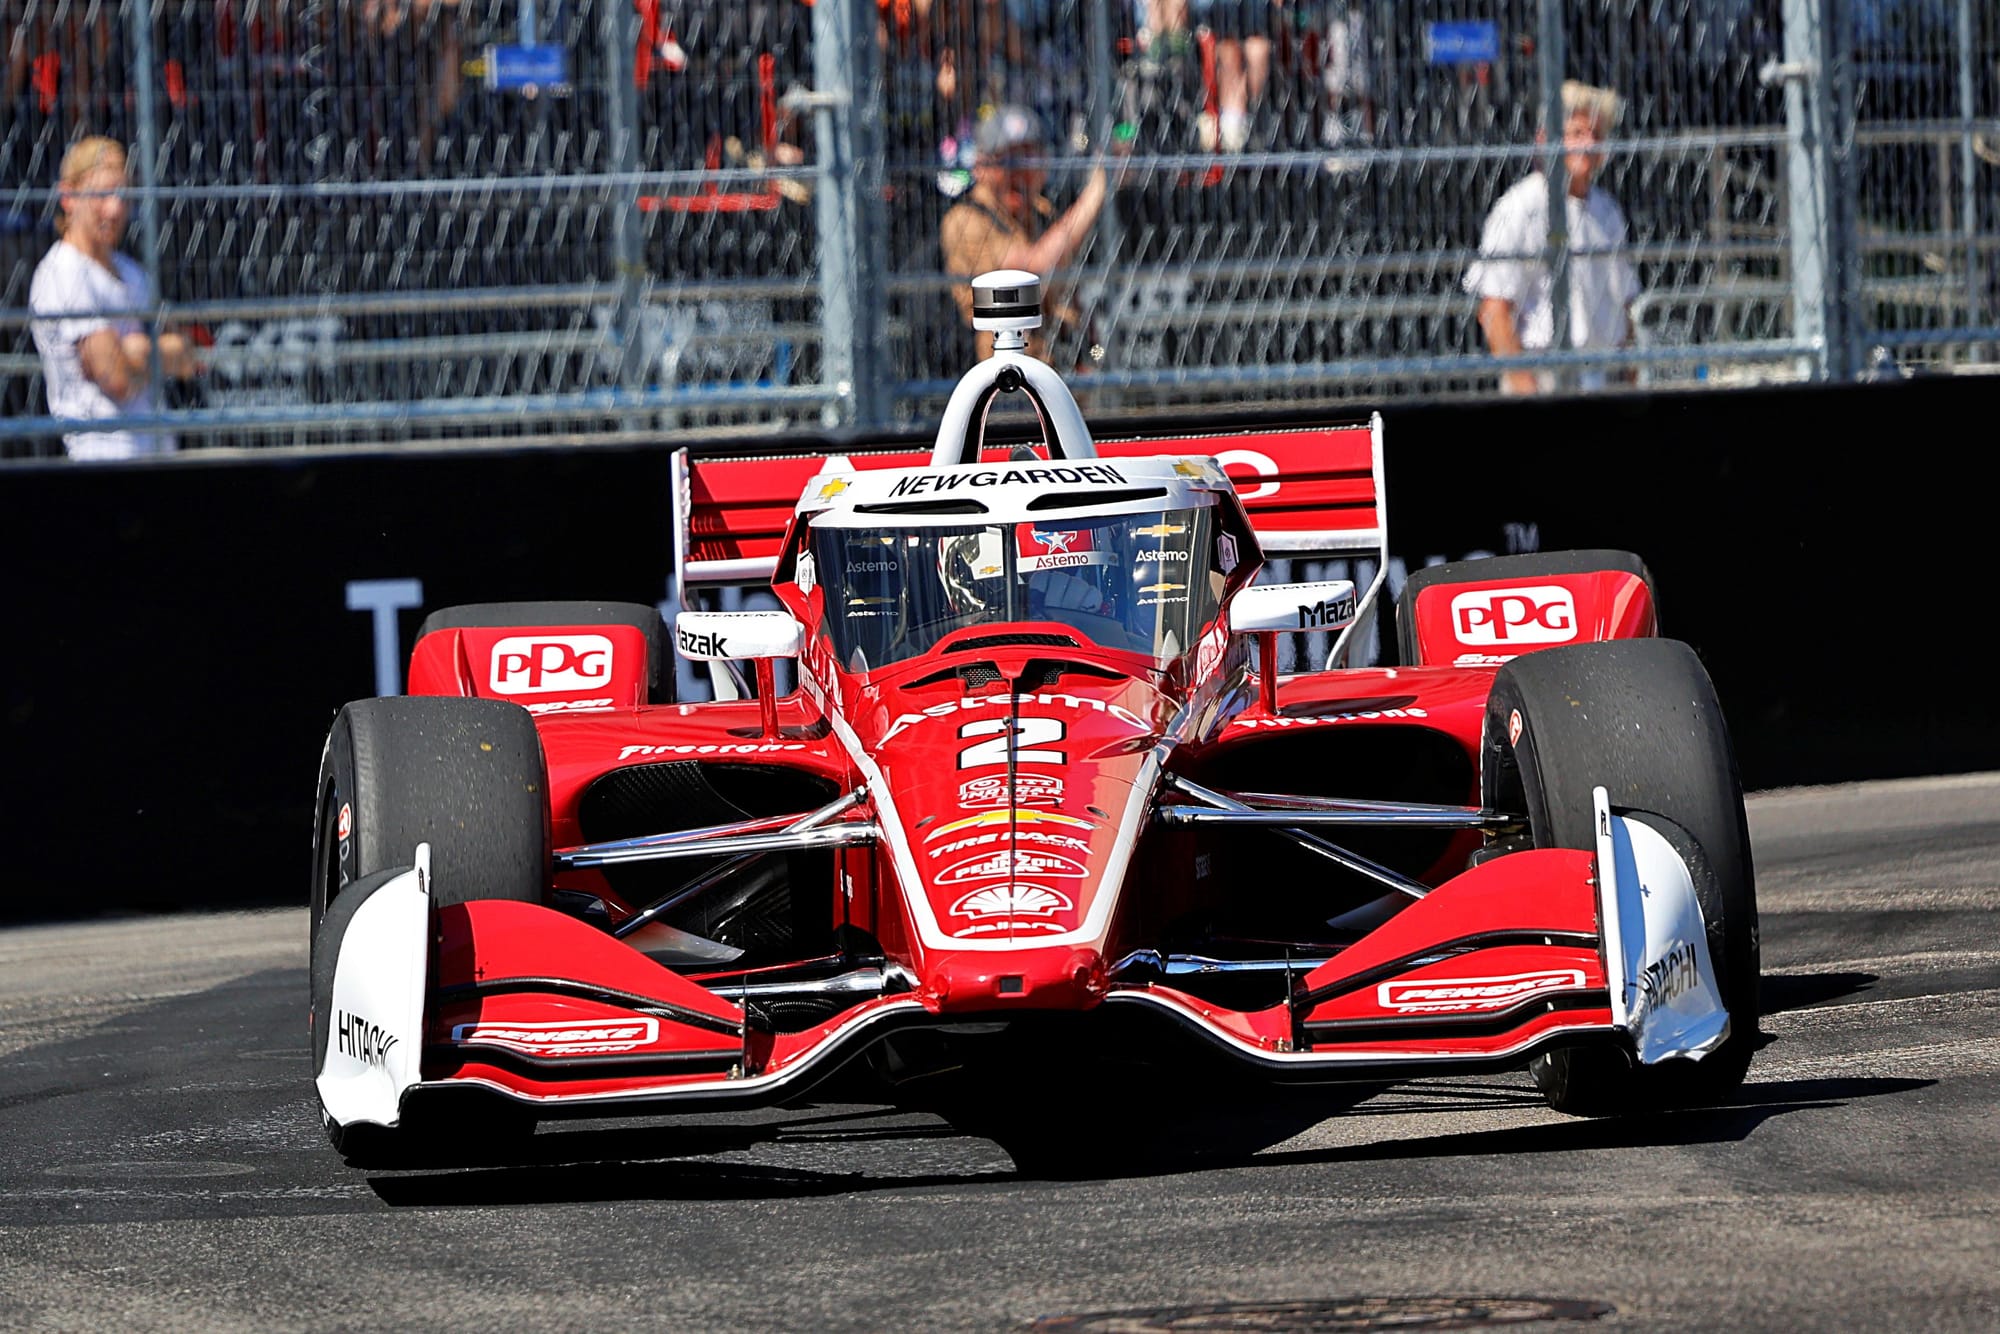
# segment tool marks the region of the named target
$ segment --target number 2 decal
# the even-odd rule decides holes
[[[1066,764],[1066,754],[1060,750],[1028,748],[1064,739],[1066,727],[1062,719],[1043,717],[1019,717],[982,719],[964,724],[959,731],[960,738],[992,737],[967,747],[960,752],[957,767],[961,769],[1007,764],[1009,739],[1017,740],[1016,761],[1026,763]]]

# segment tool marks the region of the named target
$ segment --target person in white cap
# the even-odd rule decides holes
[[[1046,171],[1035,162],[1048,154],[1033,111],[1009,104],[996,109],[976,127],[972,188],[944,215],[941,225],[941,245],[945,270],[963,280],[952,288],[963,323],[971,328],[972,308],[971,277],[990,270],[1017,269],[1037,273],[1047,286],[1050,275],[1070,261],[1092,229],[1110,191],[1104,168],[1093,168],[1076,200],[1059,215],[1042,192]],[[1073,304],[1061,297],[1045,300],[1046,327],[1028,334],[1028,353],[1046,360],[1051,343],[1059,340],[1063,326],[1080,318]],[[982,359],[992,354],[993,334],[977,333],[977,354]]]

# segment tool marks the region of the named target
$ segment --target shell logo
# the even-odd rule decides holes
[[[1042,917],[1073,910],[1073,903],[1067,896],[1049,887],[1031,884],[1014,883],[983,887],[959,899],[951,908],[952,914],[976,918],[1033,916]]]

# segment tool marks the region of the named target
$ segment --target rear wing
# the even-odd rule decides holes
[[[1264,552],[1280,557],[1347,556],[1375,559],[1376,572],[1357,605],[1355,620],[1334,645],[1329,660],[1339,656],[1355,626],[1362,625],[1387,577],[1387,517],[1383,478],[1383,420],[1378,412],[1363,424],[1095,441],[1099,457],[1208,456],[1216,459],[1232,479]],[[686,607],[688,593],[702,588],[760,584],[772,579],[780,546],[807,483],[824,469],[832,455],[744,456],[693,456],[684,448],[672,456],[675,604]],[[926,465],[931,451],[856,451],[837,456],[854,471]],[[985,449],[982,461],[1005,462],[1007,446]]]

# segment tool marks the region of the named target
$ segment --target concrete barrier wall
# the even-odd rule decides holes
[[[7,569],[7,626],[0,638],[0,750],[7,774],[0,809],[0,916],[66,914],[108,907],[305,901],[313,778],[325,729],[341,702],[378,692],[378,659],[402,666],[424,610],[466,601],[567,597],[660,601],[670,578],[667,450],[640,449],[175,459],[158,466],[32,467],[0,471],[0,567]],[[1480,552],[1615,545],[1638,551],[1655,572],[1667,632],[1695,644],[1716,680],[1751,787],[2000,767],[2000,712],[1993,709],[1985,630],[1996,602],[1993,431],[2000,381],[1936,379],[1863,386],[1607,400],[1396,409],[1387,422],[1391,546],[1404,568]]]

